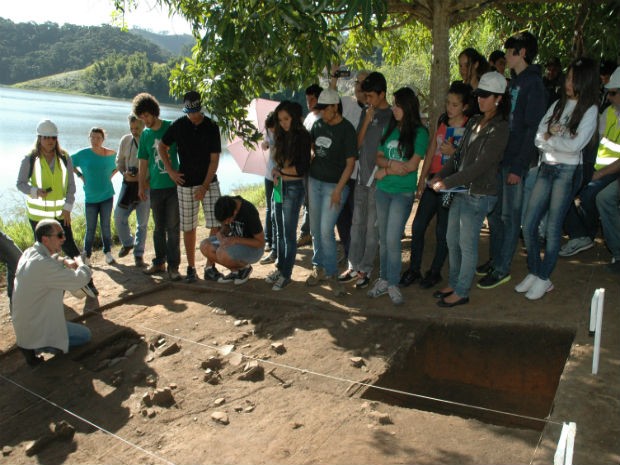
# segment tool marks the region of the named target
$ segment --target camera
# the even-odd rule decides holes
[[[333,76],[334,77],[336,78],[349,77],[351,76],[351,71],[347,69],[339,69],[337,70],[336,70]]]
[[[131,176],[136,176],[138,173],[138,167],[129,167],[127,170],[128,174]]]

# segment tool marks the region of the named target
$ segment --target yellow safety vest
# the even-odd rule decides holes
[[[607,108],[605,115],[605,129],[598,148],[595,169],[599,170],[620,158],[620,123],[613,106]]]
[[[48,163],[43,157],[37,157],[34,163],[32,174],[30,180],[32,186],[43,189],[52,188],[45,198],[27,198],[27,204],[28,216],[30,220],[38,222],[43,219],[52,219],[61,217],[62,212],[65,201],[66,192],[68,184],[68,173],[65,164],[59,160],[57,154],[54,159],[54,171],[52,172]]]

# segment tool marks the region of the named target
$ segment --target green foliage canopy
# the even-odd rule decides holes
[[[461,45],[475,45],[484,54],[503,45],[504,39],[522,28],[530,28],[541,36],[541,58],[550,53],[565,57],[572,55],[571,36],[583,41],[583,51],[594,51],[585,44],[595,37],[593,47],[605,54],[618,49],[618,0],[589,2],[541,0],[507,2],[503,0],[357,0],[157,0],[161,4],[167,6],[171,14],[180,14],[192,24],[196,41],[192,55],[174,70],[171,77],[171,91],[178,96],[192,87],[204,95],[207,111],[216,117],[225,132],[239,134],[247,140],[255,139],[254,127],[245,121],[245,108],[253,97],[287,88],[297,89],[312,82],[333,63],[384,69],[386,64],[402,68],[392,76],[394,83],[413,83],[433,112],[443,105],[443,94],[456,65],[453,56],[461,50]],[[114,0],[120,11],[133,6],[140,0]],[[482,14],[491,8],[497,9],[495,17]]]

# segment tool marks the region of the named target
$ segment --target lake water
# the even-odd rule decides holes
[[[36,140],[36,127],[42,119],[51,119],[59,127],[59,142],[62,148],[71,154],[89,145],[88,134],[91,127],[96,126],[104,128],[107,133],[104,145],[116,151],[121,137],[128,132],[127,116],[131,110],[131,101],[125,100],[80,96],[68,94],[17,89],[0,86],[0,149],[5,163],[0,173],[0,216],[4,219],[13,218],[16,207],[25,204],[25,197],[15,187],[21,160],[32,148]],[[222,193],[230,193],[233,188],[245,185],[263,183],[263,177],[255,175],[243,173],[228,152],[224,148],[217,173]],[[181,107],[161,106],[161,118],[173,120],[182,115]],[[76,177],[76,203],[83,205],[84,196],[81,182]],[[116,192],[120,190],[121,176],[117,174],[113,179]],[[223,139],[221,144],[225,147],[227,141]]]

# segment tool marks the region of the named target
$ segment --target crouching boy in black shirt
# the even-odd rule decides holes
[[[215,236],[211,236],[201,242],[200,249],[202,253],[212,263],[220,264],[229,269],[230,273],[218,279],[218,283],[233,283],[239,285],[244,283],[248,280],[252,270],[251,264],[256,262],[261,258],[265,243],[263,230],[257,209],[249,202],[239,196],[222,196],[216,202],[214,212],[216,219],[221,223],[222,227]]]

